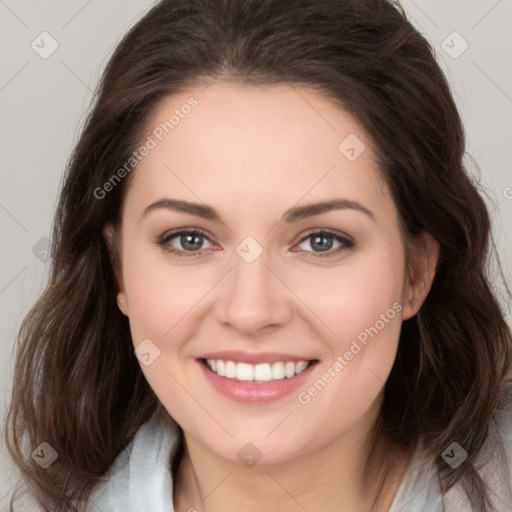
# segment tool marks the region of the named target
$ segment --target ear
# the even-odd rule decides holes
[[[115,229],[112,224],[107,224],[102,231],[105,238],[109,252],[111,264],[115,275],[118,287],[117,303],[120,310],[128,317],[128,308],[122,272],[121,260],[119,250],[118,237]]]
[[[406,279],[402,296],[403,312],[402,320],[406,320],[412,317],[418,312],[426,298],[431,288],[435,276],[439,255],[439,243],[428,233],[424,232],[408,244]]]

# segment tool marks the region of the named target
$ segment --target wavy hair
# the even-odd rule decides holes
[[[116,306],[117,285],[102,228],[108,223],[118,224],[123,199],[133,173],[100,199],[96,194],[140,144],[148,118],[166,96],[218,78],[237,83],[267,85],[287,83],[317,90],[356,118],[368,134],[376,150],[379,170],[390,188],[407,239],[428,231],[440,244],[440,255],[433,287],[417,315],[403,323],[396,360],[385,386],[385,398],[375,433],[387,435],[411,454],[422,436],[439,468],[444,492],[461,480],[477,510],[486,511],[490,500],[475,463],[497,411],[504,406],[511,363],[512,336],[494,291],[488,265],[493,247],[490,218],[478,187],[469,177],[464,163],[465,139],[462,123],[444,74],[435,60],[435,51],[407,19],[402,7],[387,0],[160,0],[125,34],[106,66],[81,135],[68,162],[53,225],[50,275],[47,287],[23,321],[17,339],[13,389],[5,429],[6,445],[32,495],[47,509],[77,511],[114,460],[160,403],[145,379],[134,353],[128,321]],[[452,470],[439,455],[452,440],[457,440],[469,454],[467,462]],[[30,458],[30,452],[44,440],[58,452],[58,459],[45,470]],[[367,464],[368,475],[383,462],[369,456]]]

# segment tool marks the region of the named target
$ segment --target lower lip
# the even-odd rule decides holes
[[[252,382],[245,382],[220,376],[208,368],[203,361],[197,360],[204,374],[213,387],[221,393],[234,401],[245,403],[265,403],[278,400],[291,393],[302,385],[311,373],[318,362],[314,361],[301,373],[290,378],[286,378],[263,384],[259,384]]]

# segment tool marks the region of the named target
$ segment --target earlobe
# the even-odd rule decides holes
[[[409,259],[407,263],[407,270],[406,283],[403,294],[403,320],[406,320],[414,316],[420,309],[430,291],[434,279],[439,258],[439,243],[428,233],[422,233],[409,250]]]
[[[124,292],[119,292],[117,298],[117,302],[118,306],[122,313],[126,316],[128,316],[128,310],[126,302],[126,296]]]
[[[118,243],[117,245],[115,228],[111,224],[107,224],[102,231],[105,238],[109,253],[111,265],[116,278],[117,285],[118,287],[117,304],[119,308],[124,315],[128,316],[128,310],[125,291],[124,290],[124,283],[120,261]]]

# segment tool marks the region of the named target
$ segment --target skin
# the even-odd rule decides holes
[[[406,247],[399,228],[399,217],[389,191],[374,164],[370,140],[356,120],[315,91],[285,84],[262,87],[217,82],[167,97],[158,106],[147,124],[146,136],[193,95],[199,103],[140,163],[129,184],[118,233],[107,225],[105,235],[110,242],[116,234],[113,261],[119,285],[118,305],[129,318],[134,347],[149,337],[161,353],[149,366],[141,365],[144,375],[168,412],[184,430],[186,451],[174,481],[174,505],[177,512],[194,508],[202,512],[279,510],[290,511],[367,511],[374,497],[364,480],[361,463],[367,447],[366,438],[379,414],[385,382],[395,360],[401,322],[417,313],[430,288],[438,256],[438,244],[427,234],[408,243],[411,262],[406,268]],[[300,391],[309,388],[348,348],[357,335],[375,323],[396,302],[403,308],[307,406],[298,402],[296,392],[268,404],[239,404],[220,394],[207,381],[195,359],[206,352],[238,349],[250,352],[283,352],[321,361]],[[358,202],[373,213],[374,219],[355,209],[334,210],[291,223],[280,219],[290,207],[339,197]],[[202,228],[208,235],[197,242],[202,254],[190,257],[174,255],[155,242],[164,234],[177,228]],[[163,208],[142,215],[146,206],[164,197],[208,204],[218,211],[223,223]],[[355,245],[334,254],[340,243],[332,239],[331,257],[324,257],[312,238],[302,239],[324,228],[353,240]],[[337,148],[349,134],[356,134],[367,149],[352,163]],[[235,249],[249,235],[263,248],[263,253],[249,265]],[[253,443],[263,455],[255,466],[245,467],[236,454],[247,442]],[[389,510],[404,466],[399,464],[395,475],[385,487],[379,510]],[[176,235],[166,245],[187,251]]]

